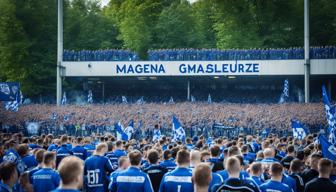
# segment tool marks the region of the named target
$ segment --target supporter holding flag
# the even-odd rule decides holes
[[[178,120],[174,115],[173,118],[172,122],[173,126],[173,129],[174,133],[173,142],[179,141],[181,142],[185,142],[186,135],[185,131]]]
[[[83,184],[83,161],[77,157],[71,156],[72,157],[67,157],[63,159],[58,168],[58,170],[61,180],[60,184],[58,189],[57,189],[52,192],[79,192],[79,189],[81,189]]]
[[[97,145],[96,150],[95,150],[93,155],[85,160],[84,167],[84,176],[87,192],[102,192],[107,191],[109,182],[109,180],[107,176],[108,175],[113,171],[112,165],[108,158],[104,156],[108,149],[107,144],[105,143],[101,143]]]
[[[173,171],[166,173],[162,179],[160,186],[160,192],[178,192],[189,191],[193,191],[192,176],[192,170],[189,168],[190,164],[190,153],[186,150],[180,150],[179,152],[178,150],[176,161],[178,166]]]
[[[43,156],[43,168],[36,172],[32,175],[32,184],[34,188],[34,192],[41,192],[50,191],[55,189],[59,186],[60,182],[60,177],[58,172],[54,170],[56,167],[56,157],[54,152],[45,152]]]
[[[304,126],[297,120],[292,120],[291,123],[293,131],[293,137],[297,139],[302,140],[308,135],[308,132],[306,128],[304,128]]]
[[[151,182],[151,181],[148,175],[140,170],[141,161],[142,159],[142,155],[140,151],[136,150],[129,152],[128,156],[131,166],[127,169],[124,171],[120,172],[117,176],[115,180],[113,180],[112,189],[111,191],[122,192],[154,192]]]
[[[329,138],[329,142],[335,146],[336,146],[336,124],[335,109],[336,108],[332,107],[330,102],[326,91],[325,86],[322,86],[322,92],[323,100],[325,107],[326,111],[326,115],[328,123]]]
[[[307,183],[305,187],[305,192],[314,192],[319,191],[323,192],[326,191],[326,192],[336,191],[336,184],[330,180],[330,177],[331,171],[333,167],[333,163],[331,160],[324,158],[322,159],[320,159],[318,163],[318,174],[319,172],[318,178],[316,178]]]

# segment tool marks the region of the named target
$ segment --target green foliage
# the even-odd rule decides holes
[[[303,46],[303,0],[199,0],[192,4],[185,0],[111,0],[107,6],[102,7],[99,0],[64,0],[64,48],[77,50],[86,49],[105,49],[109,48],[122,49],[129,49],[137,51],[144,60],[148,49],[169,48],[218,48],[222,49],[264,47],[280,47]],[[57,20],[57,0],[36,0],[32,1],[16,0],[0,0],[0,81],[17,81],[21,83],[25,95],[32,96],[54,93],[56,68]],[[336,0],[310,0],[310,28],[311,45],[336,45]]]

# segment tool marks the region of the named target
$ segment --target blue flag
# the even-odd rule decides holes
[[[119,122],[115,124],[115,129],[117,133],[117,140],[121,140],[128,141],[128,135],[124,132],[123,127],[120,122]]]
[[[186,135],[185,131],[178,120],[174,115],[173,117],[173,127],[174,135],[173,140],[174,142],[178,141],[185,142],[185,139]]]
[[[139,104],[144,104],[144,97],[143,96],[139,99],[138,99],[136,103]]]
[[[64,91],[61,103],[61,105],[66,105],[67,103],[66,91],[65,93]]]
[[[88,95],[87,103],[88,102],[89,103],[93,103],[93,95],[91,90],[89,90]]]
[[[331,105],[326,91],[325,86],[322,86],[322,94],[323,100],[325,107],[327,120],[328,122],[329,138],[329,142],[336,146],[336,125],[335,110]]]
[[[10,110],[16,112],[19,110],[19,104],[21,104],[21,96],[20,92],[17,92],[15,97],[16,97],[14,101],[9,101],[5,103],[5,108],[6,110]]]
[[[152,139],[154,142],[158,141],[161,137],[161,133],[160,129],[154,129],[153,134],[153,139]]]
[[[261,132],[261,136],[264,138],[268,137],[269,134],[271,130],[270,128],[266,128]]]
[[[324,158],[327,158],[333,161],[335,161],[336,159],[336,149],[334,145],[330,144],[326,138],[321,134],[319,136],[319,142],[321,146],[322,150],[322,154]]]
[[[285,81],[284,79],[284,84],[283,91],[280,97],[279,103],[285,103],[289,97],[289,82],[287,78]]]
[[[123,104],[127,104],[128,103],[127,100],[126,96],[122,96],[122,102]]]
[[[134,132],[134,122],[135,121],[131,120],[128,125],[124,130],[124,131],[126,134],[128,138],[127,140],[131,139]]]
[[[293,133],[293,137],[297,139],[302,140],[308,135],[308,131],[300,122],[296,120],[292,120],[291,124],[292,124]]]
[[[196,102],[196,98],[192,95],[191,96],[191,102]]]
[[[212,103],[211,95],[209,93],[208,98],[207,102],[209,103]]]
[[[168,103],[171,104],[175,103],[174,102],[174,100],[172,96],[171,96]]]

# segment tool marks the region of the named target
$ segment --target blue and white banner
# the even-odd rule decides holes
[[[131,139],[134,132],[134,122],[135,121],[131,120],[128,125],[124,130],[124,132],[125,132],[127,136],[127,140],[130,140]]]
[[[297,120],[292,120],[291,124],[292,124],[293,133],[293,137],[297,139],[302,140],[309,134],[308,130]]]
[[[15,82],[0,82],[0,101],[12,101],[17,100],[16,96],[20,91],[20,84]]]
[[[335,112],[335,108],[332,107],[328,97],[327,92],[325,86],[322,86],[322,96],[325,107],[326,113],[326,117],[328,122],[329,142],[336,146],[336,121]]]
[[[279,103],[284,103],[288,100],[289,96],[289,82],[287,78],[285,81],[284,79],[284,84],[283,91],[280,97]]]
[[[122,102],[123,104],[127,104],[128,103],[127,100],[126,96],[122,96]]]
[[[16,92],[16,99],[13,101],[11,101],[5,102],[5,109],[11,111],[17,112],[19,109],[19,105],[22,103],[21,98],[21,92],[19,91],[20,92]]]
[[[154,129],[153,134],[153,140],[152,138],[153,142],[154,142],[158,141],[161,137],[161,133],[160,129]]]
[[[91,104],[93,103],[93,95],[91,90],[89,90],[88,93],[88,97],[87,102]]]
[[[174,115],[172,121],[174,134],[173,138],[173,142],[179,141],[184,142],[185,142],[186,136],[185,130],[184,129],[181,125],[177,118]]]
[[[128,141],[128,136],[124,131],[124,129],[121,123],[122,122],[119,122],[115,124],[115,128],[117,136],[117,140],[121,140]]]

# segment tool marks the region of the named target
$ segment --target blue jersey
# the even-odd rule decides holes
[[[140,170],[139,168],[135,167],[131,167],[127,169],[127,170],[119,172],[116,177],[112,182],[113,182],[112,187],[112,191],[123,192],[153,192],[152,184],[148,175]]]
[[[283,174],[282,180],[282,184],[283,183],[287,185],[295,192],[297,191],[296,183],[295,179],[294,179],[291,177],[285,174]]]
[[[64,189],[58,188],[58,189],[51,191],[54,192],[81,192],[79,190],[71,189]]]
[[[122,156],[126,156],[127,155],[125,151],[120,149],[116,149],[113,153],[116,157],[120,158]]]
[[[216,172],[221,176],[224,181],[229,178],[229,175],[227,170],[224,170]],[[241,179],[245,179],[249,177],[249,175],[245,170],[241,170],[243,171],[240,171],[239,178]]]
[[[56,165],[58,166],[62,159],[73,154],[71,150],[68,149],[67,145],[61,145],[61,147],[57,150],[56,159]]]
[[[114,171],[110,174],[110,182],[108,187],[109,191],[112,191],[113,189],[113,181],[116,181],[116,178],[119,173],[125,170],[119,169],[118,169]]]
[[[32,177],[34,173],[42,169],[42,167],[38,167],[38,166],[34,168],[29,171],[28,173],[31,185],[33,182],[33,177]]]
[[[84,172],[85,182],[87,189],[88,192],[101,192],[106,191],[108,187],[109,179],[107,174],[111,173],[113,171],[111,162],[110,162],[108,158],[103,156],[94,155],[86,159],[84,166]]]
[[[57,151],[58,147],[59,146],[55,144],[51,144],[51,146],[50,144],[47,150],[50,151]]]
[[[261,192],[293,192],[291,188],[287,185],[280,182],[279,181],[269,180],[269,181],[261,185],[260,188]]]
[[[210,192],[212,188],[216,185],[219,185],[223,183],[224,181],[222,177],[217,173],[212,173],[212,179],[210,183],[208,191]]]
[[[27,155],[23,157],[22,160],[24,162],[25,166],[25,170],[29,170],[28,171],[32,169],[38,165],[38,164],[34,156],[32,155]]]
[[[41,192],[50,191],[55,189],[59,186],[60,182],[60,177],[58,173],[54,170],[50,168],[42,168],[42,169],[34,173],[32,177],[32,184],[34,188],[34,192]]]
[[[170,160],[165,160],[160,163],[160,166],[164,167],[169,170],[171,170],[175,169],[177,165],[176,164],[172,159],[168,159]]]
[[[185,192],[189,191],[193,191],[192,176],[192,170],[188,168],[177,167],[177,168],[170,172],[166,173],[162,179],[160,186],[160,192],[178,192],[185,191]]]
[[[252,180],[259,186],[260,186],[264,183],[262,179],[261,178],[261,177],[254,176],[250,176],[248,179]]]
[[[115,152],[109,152],[104,155],[110,160],[110,161],[112,165],[113,170],[119,169],[118,168],[118,161],[121,156],[118,156],[121,154],[115,154]]]
[[[85,150],[86,148],[87,151],[87,157],[91,156],[95,149],[95,146],[91,144],[87,144],[83,146]]]
[[[5,184],[0,181],[0,192],[12,192],[13,189],[9,189],[11,188],[9,186]]]
[[[71,149],[73,150],[71,150],[74,156],[76,156],[81,159],[84,160],[87,158],[87,150],[82,146],[77,146],[73,148]]]
[[[276,162],[280,162],[276,159],[274,158],[264,158],[266,159],[262,159],[261,162],[263,164],[271,164]]]

